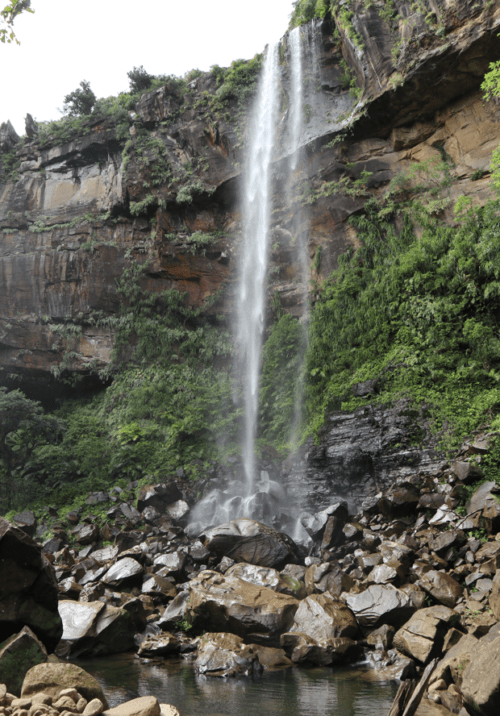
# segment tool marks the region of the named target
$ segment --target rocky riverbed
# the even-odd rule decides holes
[[[317,513],[302,513],[301,520],[311,539],[307,549],[276,529],[253,520],[239,519],[194,533],[188,518],[197,500],[180,475],[159,484],[90,494],[86,504],[102,515],[98,518],[82,508],[60,516],[56,508],[48,508],[43,525],[29,511],[16,516],[12,524],[1,520],[0,555],[6,579],[3,586],[1,628],[5,641],[0,656],[0,680],[6,683],[6,692],[24,698],[27,669],[62,659],[135,651],[137,658],[148,662],[180,657],[192,663],[197,673],[217,677],[258,675],[264,670],[297,665],[337,666],[367,659],[379,679],[416,679],[430,662],[437,660],[425,694],[426,713],[496,714],[500,697],[500,487],[482,478],[481,464],[490,447],[491,434],[477,434],[464,443],[455,460],[440,464],[436,471],[401,475],[387,491],[366,499],[357,515],[349,514],[348,504],[340,499]],[[33,699],[30,704],[5,703],[5,715],[35,716]],[[52,537],[37,545],[37,536],[51,528]],[[24,668],[12,671],[12,658]],[[81,698],[89,698],[72,682]]]

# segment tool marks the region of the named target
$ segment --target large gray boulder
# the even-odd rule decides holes
[[[58,612],[58,588],[53,569],[40,548],[25,532],[0,517],[0,570],[2,577],[0,592],[0,642],[17,633],[27,624],[42,642],[49,653],[53,651],[61,637],[63,629],[61,618]]]
[[[77,602],[69,600],[60,601],[59,609],[64,627],[63,635],[56,651],[59,656],[70,657],[95,656],[125,652],[133,648],[134,625],[132,617],[128,611],[99,601],[91,602]]]
[[[361,626],[373,628],[385,624],[399,627],[406,622],[415,610],[410,597],[404,592],[390,585],[373,585],[359,594],[343,593],[342,598],[351,610]]]
[[[240,518],[204,531],[200,536],[207,548],[220,556],[228,556],[236,562],[244,562],[260,566],[281,569],[288,563],[297,561],[298,550],[296,545],[288,535],[277,531],[257,521],[244,518]]]
[[[205,570],[189,583],[189,596],[186,603],[185,612],[187,620],[198,628],[210,631],[221,631],[234,633],[250,641],[267,646],[279,646],[279,635],[289,630],[299,605],[299,601],[290,596],[278,593],[265,587],[261,587],[234,577],[227,577],[213,571]]]

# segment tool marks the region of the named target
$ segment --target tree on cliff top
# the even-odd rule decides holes
[[[10,509],[14,490],[15,474],[21,466],[26,467],[26,462],[37,446],[57,441],[65,424],[56,417],[45,414],[41,405],[36,401],[30,400],[19,390],[7,391],[6,387],[0,387],[0,475],[2,491],[0,502],[3,508]]]
[[[12,28],[13,23],[15,19],[21,12],[26,11],[31,13],[35,12],[31,8],[31,0],[12,0],[0,10],[0,41],[4,43],[10,43],[14,42],[19,43]]]
[[[134,94],[148,90],[151,86],[155,76],[148,73],[142,65],[139,67],[133,67],[133,69],[126,74],[129,79],[130,87],[130,92]]]
[[[95,94],[91,88],[89,82],[84,80],[85,81],[80,82],[80,87],[65,96],[64,100],[63,111],[70,116],[78,116],[85,115],[87,116],[91,114],[97,99]]]

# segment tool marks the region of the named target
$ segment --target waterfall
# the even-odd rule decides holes
[[[304,61],[314,59],[314,38],[308,35],[305,43],[301,27],[288,34],[289,62],[289,110],[285,121],[280,121],[279,105],[283,71],[279,62],[279,43],[270,45],[266,54],[247,134],[247,156],[243,176],[241,202],[243,231],[237,282],[234,330],[236,349],[235,371],[244,410],[244,416],[241,440],[244,482],[222,478],[218,487],[209,492],[193,511],[191,524],[188,529],[194,537],[202,528],[242,517],[249,517],[283,529],[305,543],[308,537],[297,518],[297,506],[292,506],[283,487],[264,470],[257,471],[255,454],[259,401],[259,383],[268,286],[268,271],[272,210],[272,162],[279,158],[287,164],[289,177],[283,186],[285,205],[293,210],[291,231],[297,230],[296,258],[299,268],[297,277],[301,287],[304,310],[303,323],[307,327],[307,302],[309,270],[307,247],[309,221],[305,210],[297,200],[297,187],[300,182],[300,163],[306,120],[305,101],[312,101],[312,87],[304,88]],[[290,439],[298,432],[302,403],[302,388],[298,385],[295,398],[295,417],[290,429]],[[311,71],[314,78],[316,70],[314,66]],[[303,346],[301,358],[306,354]]]
[[[264,63],[262,78],[250,125],[248,141],[249,153],[244,180],[243,199],[243,246],[239,274],[239,287],[236,316],[236,337],[239,354],[238,371],[242,387],[245,416],[242,443],[242,453],[247,495],[253,494],[255,484],[255,441],[257,428],[259,377],[266,302],[269,234],[271,211],[271,163],[276,136],[278,113],[278,81],[279,77],[278,44],[272,44],[268,49]]]
[[[290,51],[291,65],[290,97],[291,151],[291,158],[290,163],[292,172],[296,169],[299,156],[299,149],[303,125],[304,106],[302,49],[301,38],[301,28],[297,27],[289,33],[288,42]]]

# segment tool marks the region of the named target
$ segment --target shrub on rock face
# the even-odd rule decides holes
[[[17,633],[27,624],[46,647],[48,652],[52,652],[62,636],[62,622],[58,612],[58,590],[53,568],[43,555],[40,547],[20,529],[0,517],[0,568],[2,576],[2,582],[0,586],[0,642]]]

